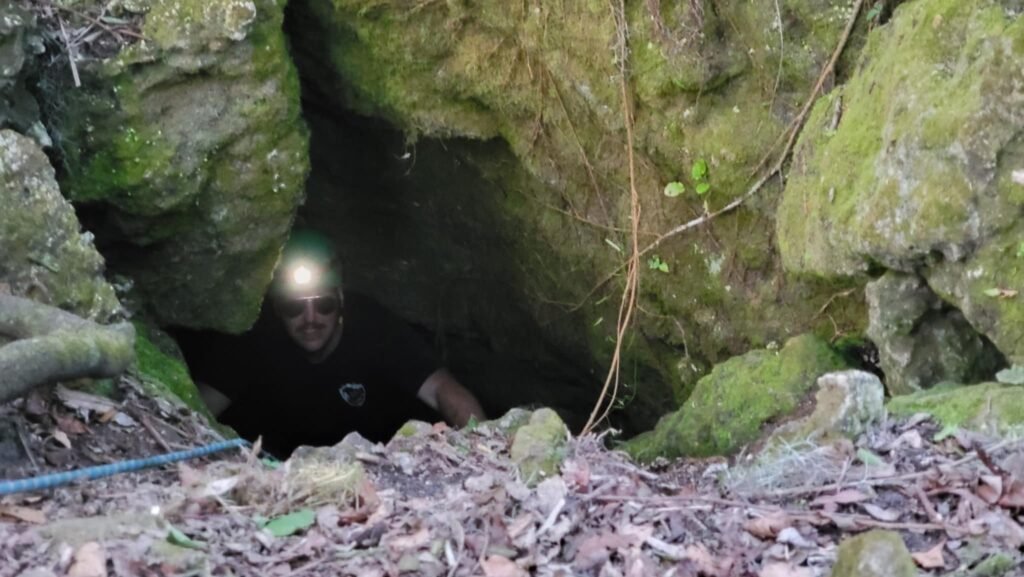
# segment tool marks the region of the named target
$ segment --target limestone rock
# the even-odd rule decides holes
[[[93,245],[91,233],[82,233],[73,208],[61,195],[49,161],[36,142],[11,130],[0,130],[0,218],[0,282],[7,285],[11,292],[53,305],[99,322],[108,321],[121,307],[112,287],[104,280],[104,261]]]
[[[10,128],[34,138],[42,146],[49,146],[51,142],[40,121],[40,112],[37,102],[27,88],[25,79],[30,58],[44,50],[41,38],[36,35],[34,29],[34,17],[31,12],[12,2],[0,3],[0,128]]]
[[[826,440],[840,436],[854,439],[882,421],[886,414],[884,403],[884,387],[876,375],[858,370],[848,370],[839,372],[828,373],[818,378],[813,412],[807,416],[785,424],[774,431],[768,445],[772,445],[772,440],[784,439],[794,441],[810,439],[817,440]]]
[[[64,166],[62,189],[77,205],[88,205],[112,269],[133,279],[140,298],[149,305],[160,323],[241,332],[256,319],[265,287],[301,199],[308,162],[306,132],[299,113],[298,77],[289,59],[282,30],[283,4],[270,0],[145,0],[144,41],[125,47],[113,58],[83,60],[78,64],[83,84],[79,90],[67,87],[66,61],[45,69],[50,127]]]
[[[900,4],[889,23],[872,31],[853,78],[817,103],[799,142],[785,192],[777,213],[777,231],[783,263],[788,270],[834,277],[860,273],[879,266],[923,276],[940,297],[961,310],[966,320],[1016,363],[1024,358],[1024,311],[1018,299],[1001,296],[997,289],[1018,290],[1024,283],[1024,267],[1020,266],[1022,227],[1019,216],[1024,199],[1024,106],[1024,22],[998,0],[922,0]]]
[[[833,568],[832,577],[914,577],[918,575],[916,567],[905,544],[897,532],[875,530],[848,539],[839,544],[837,561]]]
[[[866,290],[870,320],[867,334],[878,347],[882,367],[890,394],[895,395],[911,393],[943,381],[967,383],[990,379],[1001,363],[1000,354],[977,333],[960,312],[939,299],[921,278],[915,275],[889,271],[879,279],[868,284]]]
[[[822,374],[845,368],[843,359],[820,339],[811,335],[791,338],[780,351],[758,350],[729,360],[715,367],[711,373],[700,380],[691,396],[681,409],[664,417],[653,432],[626,443],[626,449],[637,458],[648,460],[661,456],[665,457],[726,455],[757,440],[766,424],[785,418],[796,409],[814,387],[817,379]]]
[[[886,406],[892,414],[907,416],[922,412],[931,414],[946,426],[957,426],[996,435],[1018,434],[1024,432],[1024,387],[997,383],[985,383],[963,386],[947,382],[932,389],[891,399]]]
[[[535,484],[544,478],[557,474],[564,456],[568,433],[566,426],[556,412],[546,407],[536,411],[531,415],[528,423],[520,427],[515,433],[510,451],[511,458],[518,466],[523,480],[530,484]]]

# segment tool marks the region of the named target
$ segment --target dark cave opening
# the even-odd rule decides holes
[[[317,230],[330,238],[343,263],[345,288],[373,297],[427,341],[445,366],[479,399],[488,417],[496,417],[513,407],[549,406],[558,411],[572,430],[579,430],[591,410],[599,387],[600,366],[576,353],[584,347],[573,347],[531,316],[509,253],[514,248],[509,235],[516,233],[493,199],[508,192],[480,171],[474,161],[476,155],[516,162],[503,142],[421,138],[413,144],[403,132],[383,120],[362,116],[348,109],[317,80],[319,56],[308,41],[297,42],[296,9],[289,5],[285,25],[301,81],[303,115],[309,130],[311,167],[304,203],[296,217],[295,227]],[[248,339],[204,331],[174,331],[194,373],[201,374],[212,364],[224,364],[224,355],[246,355],[246,347],[232,345],[232,339]],[[421,405],[409,418],[439,418]],[[225,384],[228,391],[240,385]]]

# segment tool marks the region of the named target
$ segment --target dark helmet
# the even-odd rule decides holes
[[[322,234],[316,231],[300,229],[293,230],[281,253],[271,286],[271,294],[276,298],[285,298],[320,293],[328,289],[337,289],[341,287],[341,266],[331,242]]]

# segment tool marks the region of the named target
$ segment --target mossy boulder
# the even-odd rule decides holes
[[[776,222],[783,264],[789,270],[831,278],[886,268],[921,275],[941,298],[962,311],[967,321],[1014,361],[1024,360],[1024,327],[1018,302],[990,290],[1018,288],[1024,280],[1020,258],[1020,213],[1024,198],[1024,107],[1024,21],[1016,16],[1015,3],[992,0],[921,0],[900,4],[889,23],[872,31],[852,79],[817,103],[798,144]]]
[[[891,531],[875,530],[847,539],[840,544],[837,551],[837,559],[831,574],[832,577],[916,577],[918,572],[909,551],[898,533]]]
[[[868,284],[866,290],[869,313],[868,335],[878,347],[881,367],[884,371],[889,392],[893,395],[908,394],[943,381],[967,383],[991,380],[1002,361],[1000,353],[969,324],[962,313],[938,297],[918,275],[889,271],[880,278]]]
[[[0,265],[0,281],[12,293],[26,296],[102,323],[110,320],[121,308],[112,286],[104,279],[104,260],[94,247],[92,234],[82,232],[73,207],[62,197],[49,160],[34,140],[4,128],[0,133]]]
[[[43,73],[46,117],[64,168],[60,182],[66,195],[94,215],[96,233],[104,238],[113,269],[131,278],[141,297],[162,323],[236,331],[247,329],[257,315],[262,295],[302,194],[307,167],[307,139],[299,111],[298,81],[281,33],[283,6],[274,0],[144,0],[132,9],[145,14],[141,28],[145,40],[122,48],[114,57],[82,59],[78,64],[83,86],[78,89],[68,86],[66,62],[56,63]]]
[[[1021,434],[1024,430],[1024,387],[991,382],[966,386],[950,383],[944,383],[932,389],[894,398],[888,402],[887,408],[894,415],[908,416],[918,413],[930,413],[945,426],[966,428],[994,435]]]
[[[510,457],[517,466],[524,481],[532,486],[547,477],[557,474],[564,458],[568,436],[568,430],[556,412],[546,407],[532,412],[528,423],[519,427],[514,434],[510,451]]]
[[[651,460],[657,457],[701,457],[730,454],[757,440],[769,425],[780,422],[794,412],[814,389],[817,378],[823,374],[845,368],[845,361],[824,341],[810,334],[790,339],[781,350],[756,350],[717,365],[710,374],[700,380],[690,397],[679,410],[664,417],[653,431],[641,435],[625,444],[625,449],[638,459]]]

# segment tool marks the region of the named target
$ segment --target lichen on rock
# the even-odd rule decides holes
[[[568,430],[558,414],[547,408],[535,410],[530,416],[529,422],[515,430],[510,451],[511,458],[517,465],[524,481],[531,485],[535,484],[550,476],[557,474],[564,458],[568,436]]]
[[[818,377],[826,373],[845,368],[843,359],[822,340],[810,335],[791,338],[781,350],[756,350],[717,365],[710,374],[700,380],[690,397],[679,410],[664,417],[653,431],[639,436],[625,444],[626,450],[639,459],[648,461],[658,457],[701,457],[730,454],[759,439],[768,424],[781,422],[795,411],[814,387]]]
[[[109,321],[121,308],[112,286],[104,279],[104,260],[95,248],[91,234],[82,232],[73,208],[61,195],[49,160],[34,140],[4,128],[0,134],[0,218],[0,281],[11,292],[73,312],[83,317],[103,323]]]
[[[839,545],[836,562],[833,568],[832,577],[916,577],[918,573],[912,557],[898,532],[875,530],[845,540]]]

